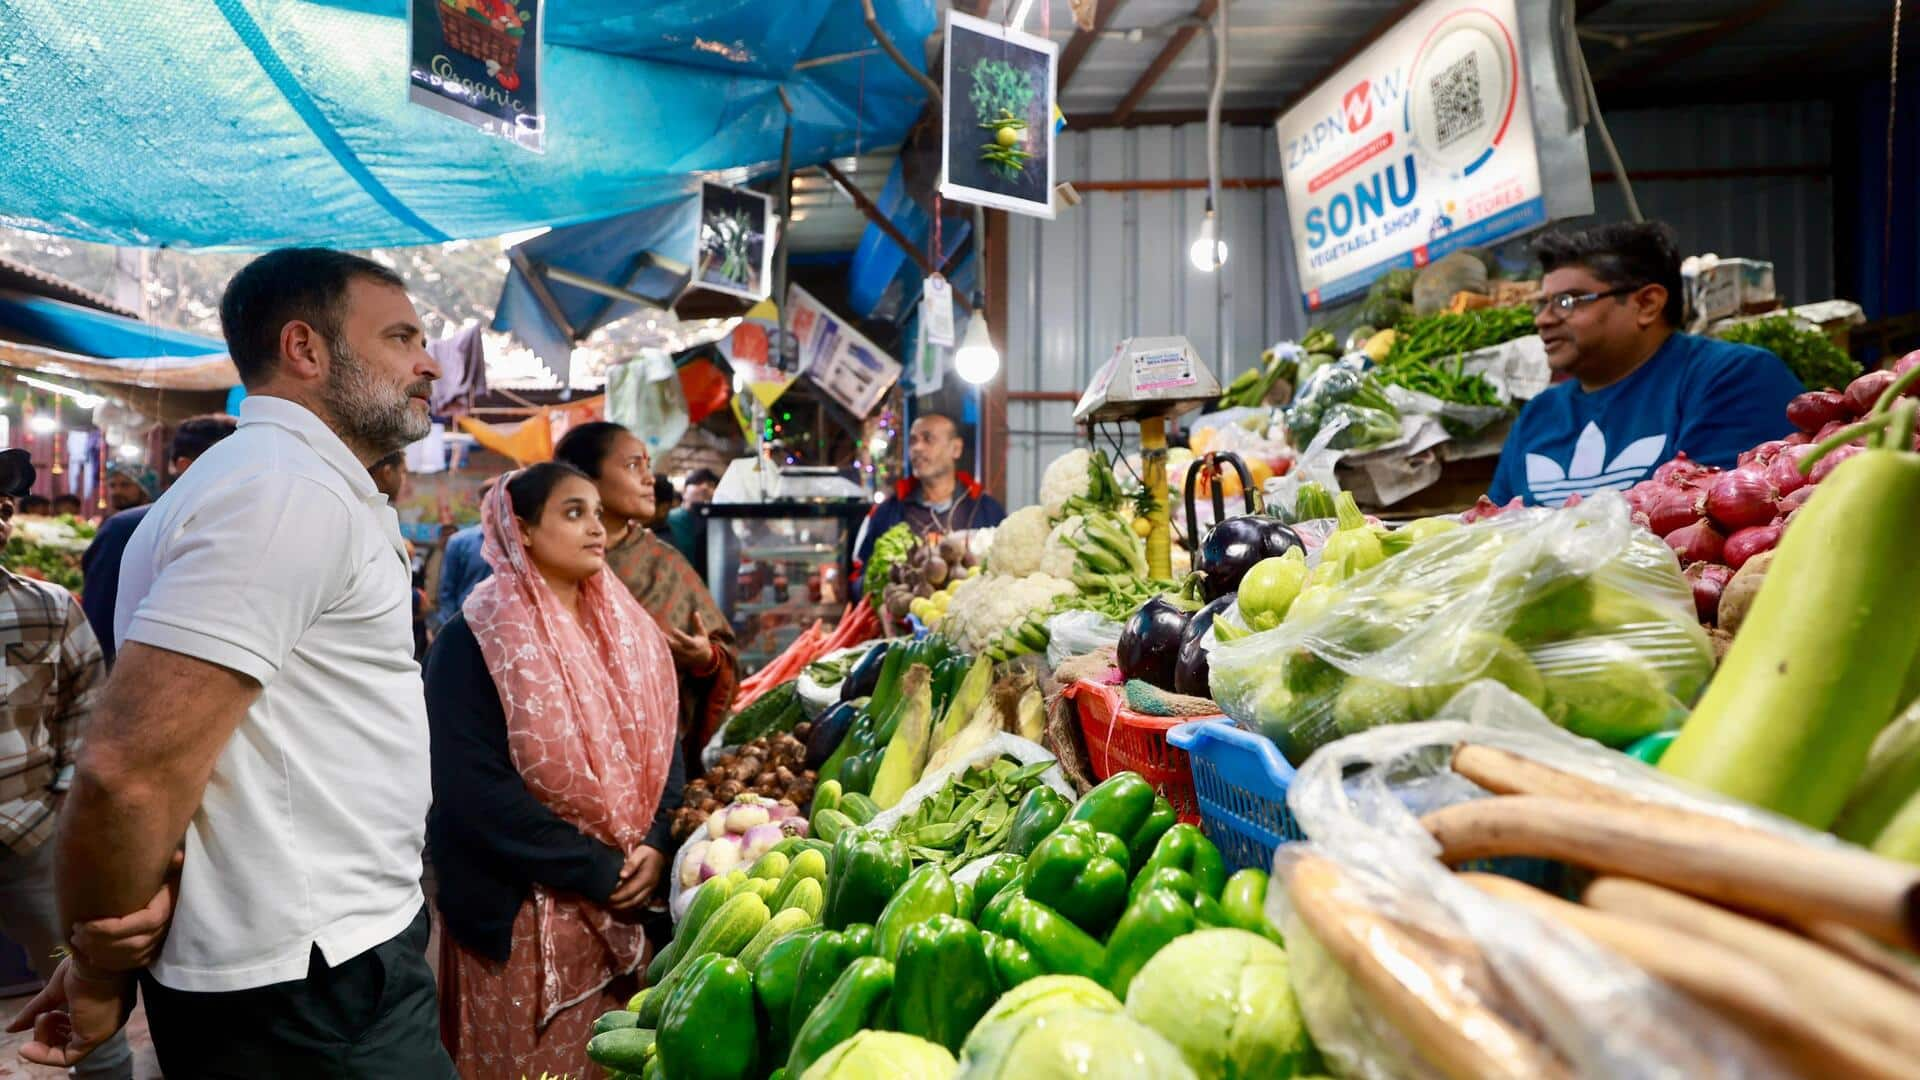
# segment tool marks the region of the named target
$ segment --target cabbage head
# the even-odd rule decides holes
[[[1042,1015],[1005,1019],[975,1027],[965,1044],[954,1080],[1199,1080],[1173,1044],[1120,1012],[1071,1008]]]
[[[1283,949],[1255,934],[1235,929],[1209,929],[1178,938],[1153,957],[1130,985],[1127,1013],[1175,1044],[1198,1076],[1214,1080],[1276,1080],[1308,1072],[1318,1064],[1291,984],[1289,959]]]
[[[914,1036],[896,1032],[865,1030],[839,1044],[805,1071],[799,1080],[950,1080],[957,1062],[945,1047]]]
[[[1124,1005],[1100,984],[1086,977],[1070,975],[1049,975],[1034,978],[1020,984],[1000,997],[976,1024],[976,1029],[1000,1020],[1032,1018],[1067,1009],[1085,1009],[1118,1013],[1124,1011]]]

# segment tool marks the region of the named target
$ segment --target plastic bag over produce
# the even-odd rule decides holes
[[[1463,881],[1438,861],[1438,845],[1419,823],[1418,816],[1489,794],[1450,769],[1451,752],[1463,742],[1503,749],[1559,770],[1606,784],[1628,797],[1702,813],[1813,845],[1837,843],[1791,821],[1712,795],[1685,789],[1650,766],[1558,731],[1538,710],[1503,687],[1483,681],[1462,691],[1432,722],[1377,729],[1333,743],[1310,759],[1289,785],[1288,806],[1309,841],[1284,847],[1277,857],[1267,914],[1285,933],[1295,992],[1315,1044],[1337,1075],[1378,1080],[1436,1075],[1350,973],[1351,958],[1339,959],[1308,929],[1297,898],[1288,893],[1289,872],[1316,858],[1334,866],[1336,884],[1318,898],[1335,904],[1349,925],[1373,929],[1370,947],[1412,992],[1439,990],[1446,1001],[1476,1005],[1526,1036],[1505,1049],[1552,1058],[1566,1075],[1623,1078],[1781,1076],[1770,1052],[1708,1010],[1581,934]],[[1515,1057],[1512,1075],[1542,1075],[1531,1058]],[[1498,1052],[1503,1044],[1482,1031],[1481,1047]],[[1397,950],[1395,938],[1418,946]]]
[[[1712,671],[1712,650],[1674,556],[1662,541],[1631,524],[1625,500],[1609,492],[1572,508],[1525,510],[1433,536],[1340,585],[1322,612],[1213,649],[1210,684],[1214,699],[1241,725],[1269,736],[1295,764],[1329,741],[1378,726],[1430,718],[1465,684],[1483,676],[1504,684],[1569,731],[1615,746],[1676,726]]]

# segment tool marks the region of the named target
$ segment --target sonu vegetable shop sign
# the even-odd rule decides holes
[[[1304,303],[1310,310],[1362,291],[1388,269],[1423,266],[1453,250],[1494,242],[1543,223],[1547,220],[1515,0],[1428,0],[1277,122],[1285,190]]]

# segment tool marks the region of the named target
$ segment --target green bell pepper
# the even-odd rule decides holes
[[[803,1076],[811,1065],[839,1044],[863,1029],[878,1028],[889,1005],[894,978],[893,965],[878,957],[866,956],[854,960],[833,984],[826,995],[798,1029],[785,1067],[789,1076]],[[747,1023],[751,1026],[752,1018],[749,1012]]]
[[[1131,865],[1144,865],[1161,836],[1178,820],[1169,802],[1156,794],[1151,786],[1135,772],[1120,772],[1090,790],[1071,811],[1068,821],[1085,821],[1099,831],[1119,838],[1126,845]]]
[[[1098,981],[1105,968],[1104,949],[1099,942],[1064,917],[1031,899],[1021,896],[1009,903],[1002,920],[1002,936],[1016,940],[1026,948],[1036,962],[1049,973],[1079,975]]]
[[[1003,923],[1006,911],[1013,901],[1024,896],[1025,866],[1023,859],[1021,865],[1011,880],[999,889],[988,903],[984,904],[976,923],[983,929],[997,933],[1003,932]]]
[[[978,923],[985,908],[1007,885],[1016,879],[1024,868],[1025,862],[1023,857],[1010,853],[1002,853],[992,857],[974,881],[971,907],[966,913],[967,918]]]
[[[875,924],[875,955],[897,963],[899,946],[908,929],[937,915],[955,915],[957,910],[957,900],[951,879],[937,864],[927,863],[913,871],[904,884],[889,899]]]
[[[679,1080],[743,1080],[756,1074],[759,1046],[751,974],[734,958],[711,954],[693,960],[694,967],[666,1004],[657,1034],[657,1052],[663,1071]]]
[[[1093,936],[1104,937],[1127,904],[1128,855],[1120,838],[1099,832],[1085,821],[1065,824],[1043,840],[1028,858],[1025,896],[1056,911]]]
[[[1197,922],[1192,903],[1186,898],[1168,889],[1154,888],[1137,895],[1126,909],[1108,942],[1103,985],[1123,1002],[1134,978],[1155,954],[1174,939],[1194,931]]]
[[[1007,851],[1018,856],[1029,856],[1040,842],[1066,821],[1072,807],[1070,801],[1044,784],[1031,789],[1015,810],[1014,819],[1007,843]]]
[[[952,883],[955,900],[955,907],[954,914],[958,917],[972,922],[972,915],[975,905],[972,886],[958,881]]]
[[[1196,825],[1176,823],[1160,838],[1144,866],[1139,867],[1139,879],[1143,880],[1159,868],[1170,867],[1186,871],[1195,879],[1201,891],[1218,899],[1226,882],[1224,863],[1218,850]]]
[[[817,927],[787,934],[767,949],[753,971],[755,992],[767,1021],[767,1044],[769,1060],[783,1060],[791,1039],[790,1015],[792,1003],[799,987],[802,966],[807,950],[813,939],[827,932]]]
[[[872,923],[879,917],[892,897],[906,882],[910,867],[909,857],[903,842],[895,837],[862,829],[846,829],[837,836],[828,863],[828,889],[822,923],[830,929],[842,929],[854,923]]]
[[[992,964],[997,987],[1002,994],[1027,981],[1048,974],[1025,946],[1019,941],[984,930],[981,932],[987,954]]]
[[[1225,916],[1232,926],[1259,934],[1284,947],[1284,938],[1265,915],[1265,905],[1269,884],[1268,873],[1256,868],[1247,868],[1235,873],[1227,880],[1220,897],[1220,905]]]
[[[809,943],[799,969],[799,974],[790,1001],[786,1029],[790,1036],[796,1034],[842,974],[855,960],[873,954],[873,939],[872,927],[863,924],[849,927],[841,932],[825,931],[813,938]]]
[[[968,1033],[1000,994],[983,935],[973,925],[951,915],[939,914],[906,930],[895,963],[892,1005],[893,1028],[944,1046],[957,1054]]]

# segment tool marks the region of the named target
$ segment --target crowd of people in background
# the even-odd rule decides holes
[[[0,928],[52,974],[11,1027],[33,1033],[21,1056],[93,1078],[131,1075],[123,1025],[139,999],[167,1076],[383,1077],[589,1075],[584,1049],[593,1019],[636,989],[642,965],[671,931],[663,902],[685,773],[728,713],[741,677],[739,643],[707,585],[706,516],[720,477],[697,469],[677,493],[634,431],[606,421],[571,428],[547,461],[484,483],[478,524],[445,528],[424,555],[405,539],[394,507],[408,495],[404,449],[426,433],[431,389],[440,372],[402,279],[375,262],[324,249],[285,249],[257,258],[231,280],[221,305],[222,330],[247,392],[238,416],[195,416],[175,428],[162,477],[117,465],[104,481],[108,514],[84,557],[83,596],[0,569],[0,634],[10,651],[0,757]],[[914,425],[913,462],[927,483],[902,489],[914,525],[998,520],[998,505],[955,469],[961,443],[952,421],[931,416]],[[0,451],[0,544],[19,513],[61,509],[30,494],[36,473],[24,450]],[[441,939],[437,966],[426,955],[435,911]]]

